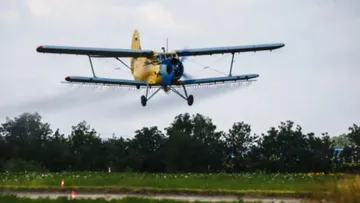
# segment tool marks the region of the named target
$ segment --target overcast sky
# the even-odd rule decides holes
[[[168,126],[179,113],[200,113],[213,119],[218,129],[227,131],[235,121],[243,121],[251,125],[253,132],[259,134],[266,131],[272,126],[278,126],[281,121],[291,120],[302,126],[305,132],[328,133],[333,136],[348,131],[348,127],[355,123],[360,124],[360,110],[359,106],[360,92],[360,53],[357,48],[360,43],[360,1],[354,0],[221,0],[184,0],[180,1],[160,0],[156,1],[138,0],[60,0],[1,0],[0,9],[0,92],[2,96],[0,103],[0,116],[3,122],[6,116],[14,117],[21,113],[38,111],[53,129],[60,128],[63,133],[68,133],[73,125],[85,120],[105,138],[114,133],[118,136],[131,137],[134,131],[144,126],[158,125],[161,129]],[[194,104],[190,108],[185,100],[174,94],[167,95],[162,91],[147,103],[145,108],[140,105],[141,92],[116,89],[96,89],[88,87],[73,87],[60,83],[67,75],[92,76],[88,60],[85,56],[42,54],[36,52],[36,47],[42,44],[122,48],[130,48],[131,36],[134,29],[139,29],[143,49],[154,49],[160,52],[169,37],[169,49],[192,48],[267,43],[286,43],[284,48],[271,52],[244,53],[236,56],[233,70],[233,74],[259,74],[258,82],[239,88],[221,88],[193,89],[189,90],[194,96]],[[196,77],[223,76],[228,73],[231,55],[214,55],[190,58],[185,64],[186,71]],[[94,60],[97,76],[132,79],[130,72],[121,64],[113,59]],[[203,69],[206,65],[211,68]]]

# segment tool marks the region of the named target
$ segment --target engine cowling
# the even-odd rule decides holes
[[[178,80],[182,77],[184,71],[184,67],[182,63],[179,59],[175,58],[170,58],[172,59],[166,59],[161,62],[159,72],[158,70],[158,74],[162,76],[162,82],[160,82],[164,85],[168,85]]]
[[[170,61],[171,65],[172,64],[174,72],[174,79],[177,80],[181,78],[184,72],[184,67],[182,63],[179,59],[175,58],[172,58]]]
[[[160,63],[160,68],[159,73],[161,76],[165,76],[169,75],[173,72],[173,68],[171,64],[167,63],[162,63],[161,65]]]

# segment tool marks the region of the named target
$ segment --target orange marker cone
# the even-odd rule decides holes
[[[71,194],[71,198],[72,200],[75,199],[76,192],[74,191],[76,190],[72,190]]]
[[[64,185],[64,179],[62,179],[61,182],[61,186],[63,189]]]

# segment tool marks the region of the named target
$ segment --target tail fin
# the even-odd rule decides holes
[[[138,30],[135,29],[133,33],[132,38],[131,49],[137,50],[141,50],[140,38]]]
[[[138,30],[135,29],[133,32],[131,45],[131,49],[136,50],[141,50],[141,46],[139,33]],[[132,58],[130,60],[130,64],[131,72],[133,75],[134,67],[134,59]]]

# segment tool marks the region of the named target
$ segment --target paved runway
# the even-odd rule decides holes
[[[235,196],[198,196],[188,195],[184,196],[178,195],[139,195],[117,194],[85,194],[77,193],[75,197],[76,199],[83,198],[96,198],[117,199],[121,199],[127,197],[142,197],[146,198],[165,199],[172,199],[188,201],[207,201],[211,202],[222,201],[235,201],[240,200]],[[283,199],[277,198],[243,198],[241,199],[247,202],[256,202],[260,201],[264,203],[300,203],[303,202],[299,199],[281,198]],[[21,197],[37,198],[42,197],[48,197],[52,198],[63,197],[65,196],[70,198],[71,194],[51,193],[35,193],[13,192],[5,194],[12,194]]]

